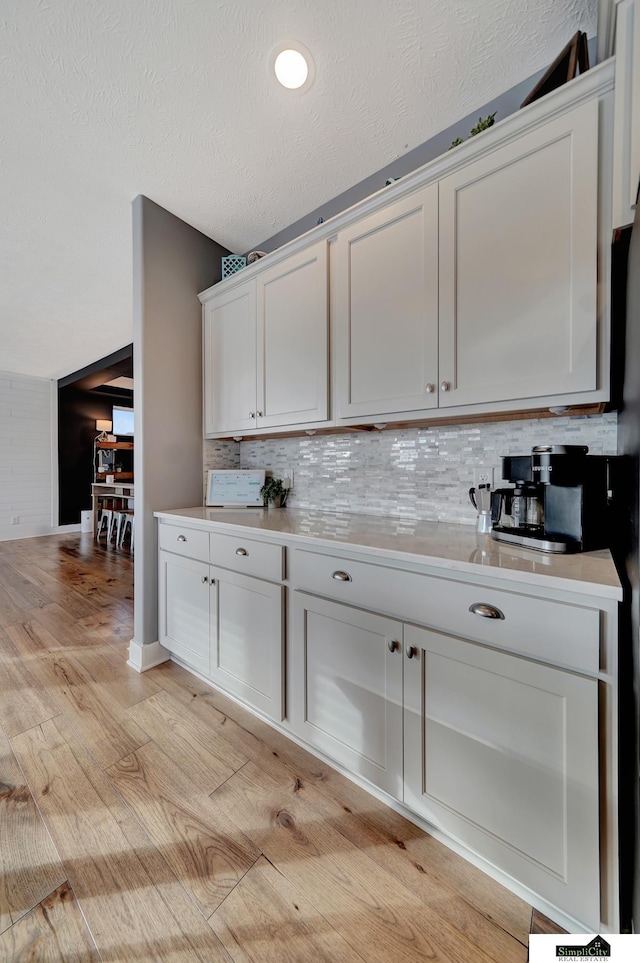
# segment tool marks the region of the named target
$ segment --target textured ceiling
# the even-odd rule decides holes
[[[577,28],[596,34],[596,0],[269,0],[0,0],[0,369],[57,378],[112,352],[132,340],[131,200],[141,192],[232,250],[247,250],[540,69],[546,67]],[[314,53],[316,82],[304,96],[287,92],[268,77],[268,55],[277,42],[299,39]]]

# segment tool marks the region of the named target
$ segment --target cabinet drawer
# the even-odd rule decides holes
[[[205,562],[209,562],[209,533],[201,530],[161,523],[159,527],[159,549]]]
[[[225,535],[217,533],[210,533],[210,560],[213,564],[239,572],[273,581],[282,581],[284,574],[284,547],[276,544],[256,541],[245,538],[242,534],[234,535]]]
[[[441,630],[447,633],[525,655],[534,659],[564,664],[594,674],[599,670],[600,616],[598,609],[551,601],[433,576],[389,568],[385,566],[296,549],[291,558],[291,581],[295,587],[361,607]],[[488,606],[500,616],[492,618],[481,615],[488,610],[477,606]]]

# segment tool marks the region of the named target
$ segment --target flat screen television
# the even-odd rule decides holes
[[[113,406],[112,417],[112,433],[117,436],[134,436],[134,409],[120,406]]]

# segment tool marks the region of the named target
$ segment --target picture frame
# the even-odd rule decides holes
[[[583,73],[589,69],[589,58],[587,34],[581,31],[577,31],[532,90],[521,104],[522,108],[576,77],[578,72]]]

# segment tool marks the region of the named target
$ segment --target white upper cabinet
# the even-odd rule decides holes
[[[337,415],[343,418],[365,417],[404,411],[419,411],[437,407],[438,285],[438,185],[433,184],[366,217],[339,233],[336,245],[333,300],[335,311]]]
[[[565,406],[600,404],[609,400],[610,302],[610,233],[614,63],[607,61],[367,199],[247,269],[247,277],[230,278],[200,295],[205,309],[205,434],[218,436],[342,426],[441,420]],[[640,0],[619,0],[616,105],[618,172],[624,172],[624,213],[613,216],[626,223],[631,220],[640,163],[640,121],[632,123],[640,98],[640,22]],[[332,368],[329,372],[329,304],[331,308]]]
[[[322,241],[281,261],[257,277],[258,332],[257,347],[257,428],[266,428],[327,420],[328,414],[328,289],[326,241]]]
[[[204,367],[205,435],[237,433],[323,421],[328,418],[328,305],[327,242],[323,240],[277,262],[273,267],[212,295],[204,301]]]
[[[222,432],[240,431],[255,428],[256,395],[256,283],[254,278],[211,299],[204,305],[204,422],[206,435]]]
[[[586,392],[597,387],[597,292],[598,102],[594,99],[510,142],[440,181],[440,408]]]
[[[618,0],[616,13],[614,131],[613,223],[614,228],[630,224],[634,219],[640,175],[640,0]]]
[[[572,395],[584,403],[598,387],[598,143],[599,101],[595,97],[488,150],[434,183],[370,213],[338,233],[332,275],[336,349],[336,415],[341,422],[411,420],[437,414],[435,409],[490,412],[493,405],[518,407],[570,403]]]

